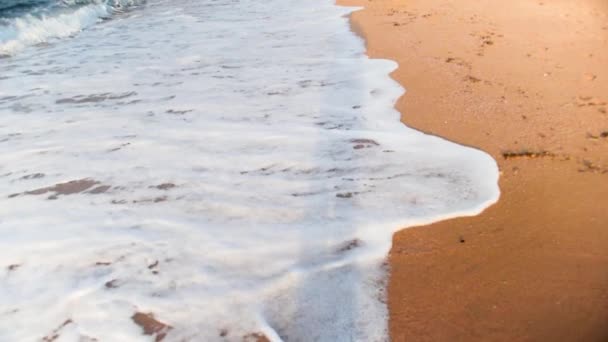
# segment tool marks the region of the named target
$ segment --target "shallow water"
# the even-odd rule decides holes
[[[149,312],[172,327],[165,341],[240,340],[249,333],[262,332],[275,341],[383,341],[387,339],[386,276],[385,260],[394,230],[454,216],[476,214],[498,199],[496,162],[486,154],[405,128],[392,105],[404,90],[387,76],[396,66],[394,62],[366,59],[362,41],[350,32],[346,15],[350,10],[324,0],[214,1],[157,0],[80,32],[76,36],[35,47],[25,47],[0,63],[0,267],[0,340],[28,341],[57,333],[65,342],[94,337],[100,341],[151,340],[130,318],[136,312]]]

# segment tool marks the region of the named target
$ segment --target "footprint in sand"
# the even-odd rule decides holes
[[[604,114],[608,112],[607,111],[606,107],[608,104],[607,102],[601,99],[590,96],[579,96],[574,99],[574,100],[573,104],[580,108],[586,107],[590,107],[597,108],[597,111]]]

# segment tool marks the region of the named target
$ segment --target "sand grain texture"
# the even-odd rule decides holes
[[[385,0],[379,1],[341,0],[338,4],[364,6],[364,10],[352,14],[352,27],[366,38],[369,55],[373,58],[387,58],[399,62],[400,68],[391,75],[406,87],[408,93],[397,102],[404,123],[413,128],[485,150],[497,160],[501,169],[501,201],[477,217],[456,219],[402,231],[395,235],[390,258],[392,273],[389,286],[390,330],[392,341],[608,341],[608,161],[608,2],[597,0],[566,1],[410,0]]]

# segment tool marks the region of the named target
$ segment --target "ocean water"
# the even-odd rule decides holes
[[[13,13],[0,28],[0,127],[0,341],[31,341],[57,335],[56,341],[153,341],[131,318],[135,312],[152,313],[156,319],[172,327],[163,341],[241,341],[252,333],[263,333],[273,341],[387,341],[387,312],[385,291],[388,273],[385,261],[394,231],[447,218],[477,214],[498,199],[498,171],[495,161],[485,153],[403,127],[392,105],[404,90],[387,75],[398,66],[392,61],[367,59],[363,41],[350,32],[347,15],[354,9],[335,6],[331,0],[150,0],[121,8],[98,0],[60,8],[35,7],[44,14]]]
[[[115,16],[145,4],[145,0],[0,0],[0,57],[14,54],[28,46],[48,43],[61,38],[66,38],[75,35],[82,30],[102,21],[110,19]]]

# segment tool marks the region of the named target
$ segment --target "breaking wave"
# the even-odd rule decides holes
[[[125,11],[133,7],[143,4],[146,0],[29,0],[21,1],[17,0],[4,3],[0,6],[0,56],[12,55],[28,46],[46,43],[56,39],[69,37],[101,21],[109,19],[114,15]]]

